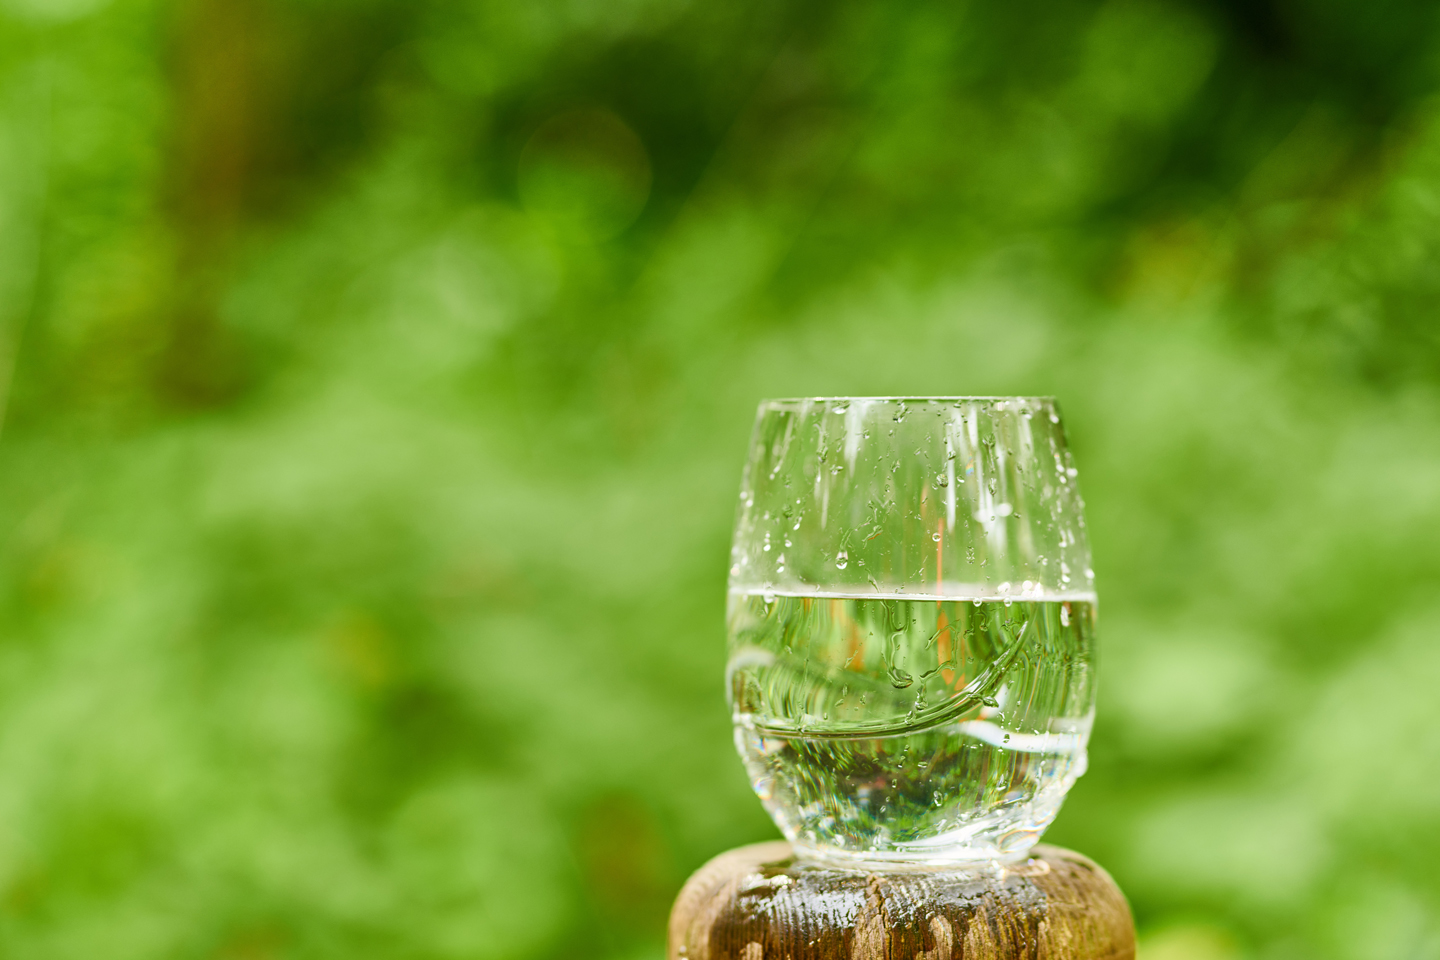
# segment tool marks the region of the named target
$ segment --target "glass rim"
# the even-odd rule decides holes
[[[946,402],[969,401],[1023,401],[1043,403],[1054,403],[1058,399],[1053,395],[984,395],[902,396],[812,396],[769,398],[760,400],[759,406],[776,405],[790,405],[808,403],[854,402],[858,401],[894,403],[899,402]]]

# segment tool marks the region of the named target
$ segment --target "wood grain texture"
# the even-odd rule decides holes
[[[920,869],[884,872],[828,868],[795,861],[788,842],[751,845],[724,853],[701,868],[684,886],[670,914],[668,960],[1099,960],[1134,960],[1133,918],[1122,893],[1105,871],[1080,854],[1047,845],[1037,846],[1030,859],[1001,870],[976,873]]]

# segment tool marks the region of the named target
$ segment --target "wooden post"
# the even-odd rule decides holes
[[[1133,960],[1135,948],[1133,921],[1125,898],[1105,870],[1081,855],[1054,846],[1038,845],[1029,859],[1002,869],[971,873],[922,868],[880,871],[824,867],[795,861],[788,842],[770,842],[744,847],[723,854],[702,867],[683,887],[669,920],[668,960],[1100,960]]]

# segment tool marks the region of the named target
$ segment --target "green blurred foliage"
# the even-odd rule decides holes
[[[721,849],[774,834],[733,755],[721,689],[723,588],[733,503],[754,403],[765,395],[1054,393],[1064,402],[1086,492],[1102,597],[1103,685],[1091,766],[1050,835],[1109,866],[1133,900],[1147,960],[1412,960],[1440,957],[1440,593],[1440,7],[1407,0],[1064,0],[981,3],[417,0],[0,0],[0,545],[0,954],[31,958],[660,958],[667,905],[687,873]]]

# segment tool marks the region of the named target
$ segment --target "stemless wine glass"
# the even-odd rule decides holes
[[[1086,746],[1093,717],[1095,596],[1079,491],[1056,403],[1050,398],[820,398],[764,401],[759,408],[741,489],[729,580],[727,681],[738,747],[757,794],[799,854],[825,860],[958,864],[1021,859],[1037,841],[1086,765]]]

